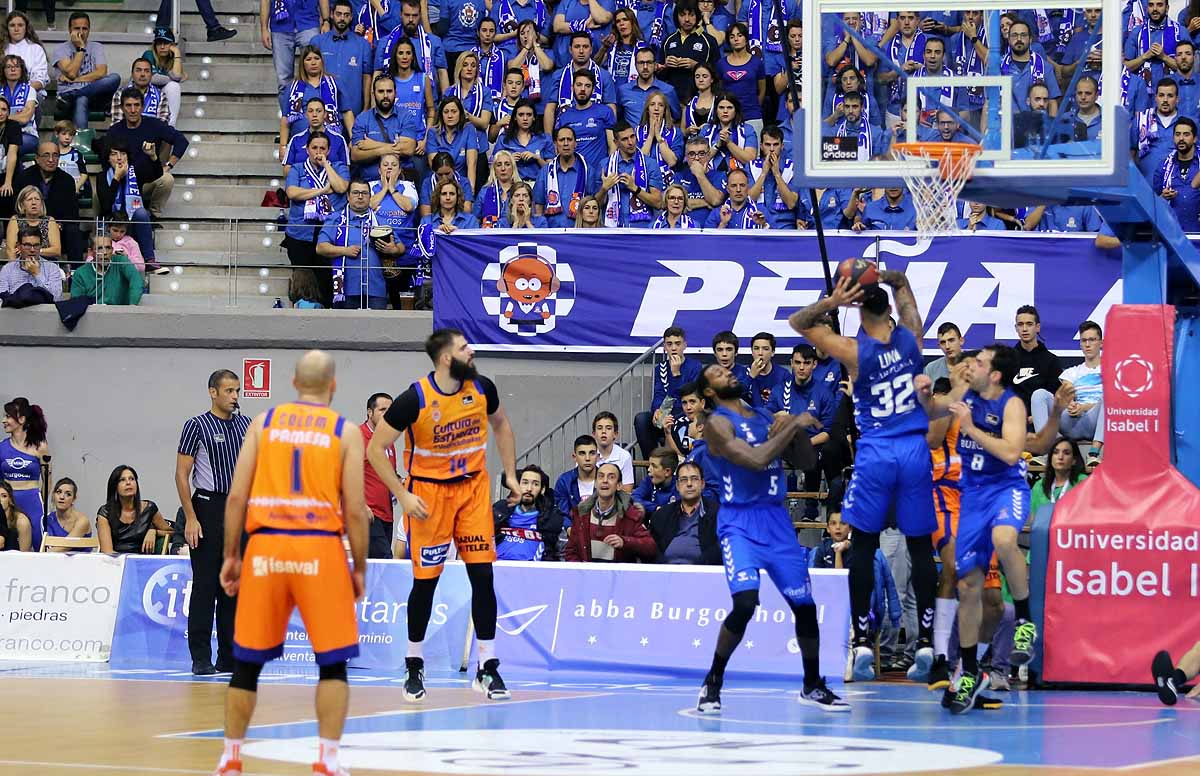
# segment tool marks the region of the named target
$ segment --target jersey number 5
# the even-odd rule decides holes
[[[878,404],[871,409],[872,416],[878,418],[890,417],[894,414],[902,414],[911,411],[915,406],[916,402],[911,374],[902,374],[889,381],[884,381],[871,386],[871,394],[878,400]]]

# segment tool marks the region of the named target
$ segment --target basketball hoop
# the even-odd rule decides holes
[[[893,144],[893,152],[905,162],[901,174],[912,196],[916,212],[917,230],[923,237],[954,232],[957,227],[956,199],[965,184],[972,176],[976,163],[983,149],[979,144],[953,142],[916,142]]]

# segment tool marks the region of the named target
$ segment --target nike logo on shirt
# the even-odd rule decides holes
[[[1036,372],[1031,368],[1022,368],[1019,372],[1013,379],[1013,384],[1016,385],[1038,376]]]

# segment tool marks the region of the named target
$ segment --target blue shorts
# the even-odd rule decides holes
[[[913,434],[897,437],[860,439],[854,461],[854,470],[843,500],[842,519],[857,530],[878,534],[888,526],[890,516],[894,513],[896,527],[906,536],[932,535],[938,525],[933,504],[932,461],[924,435]]]
[[[1023,529],[1029,515],[1031,494],[1027,483],[1010,481],[996,484],[969,486],[962,489],[955,562],[957,574],[960,580],[976,568],[987,573],[994,550],[991,530],[998,526],[1010,526],[1019,532]]]
[[[760,570],[765,570],[785,599],[792,604],[813,604],[809,570],[809,549],[799,544],[789,513],[782,505],[738,506],[722,506],[718,518],[718,531],[727,580],[731,594],[758,589],[760,584]]]

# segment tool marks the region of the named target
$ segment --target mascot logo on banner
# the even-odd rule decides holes
[[[481,278],[481,299],[487,316],[494,317],[500,330],[523,337],[534,337],[554,330],[558,318],[568,316],[575,303],[575,278],[570,264],[558,261],[555,249],[549,246],[532,243],[521,243],[499,250],[497,261],[487,264]]]

